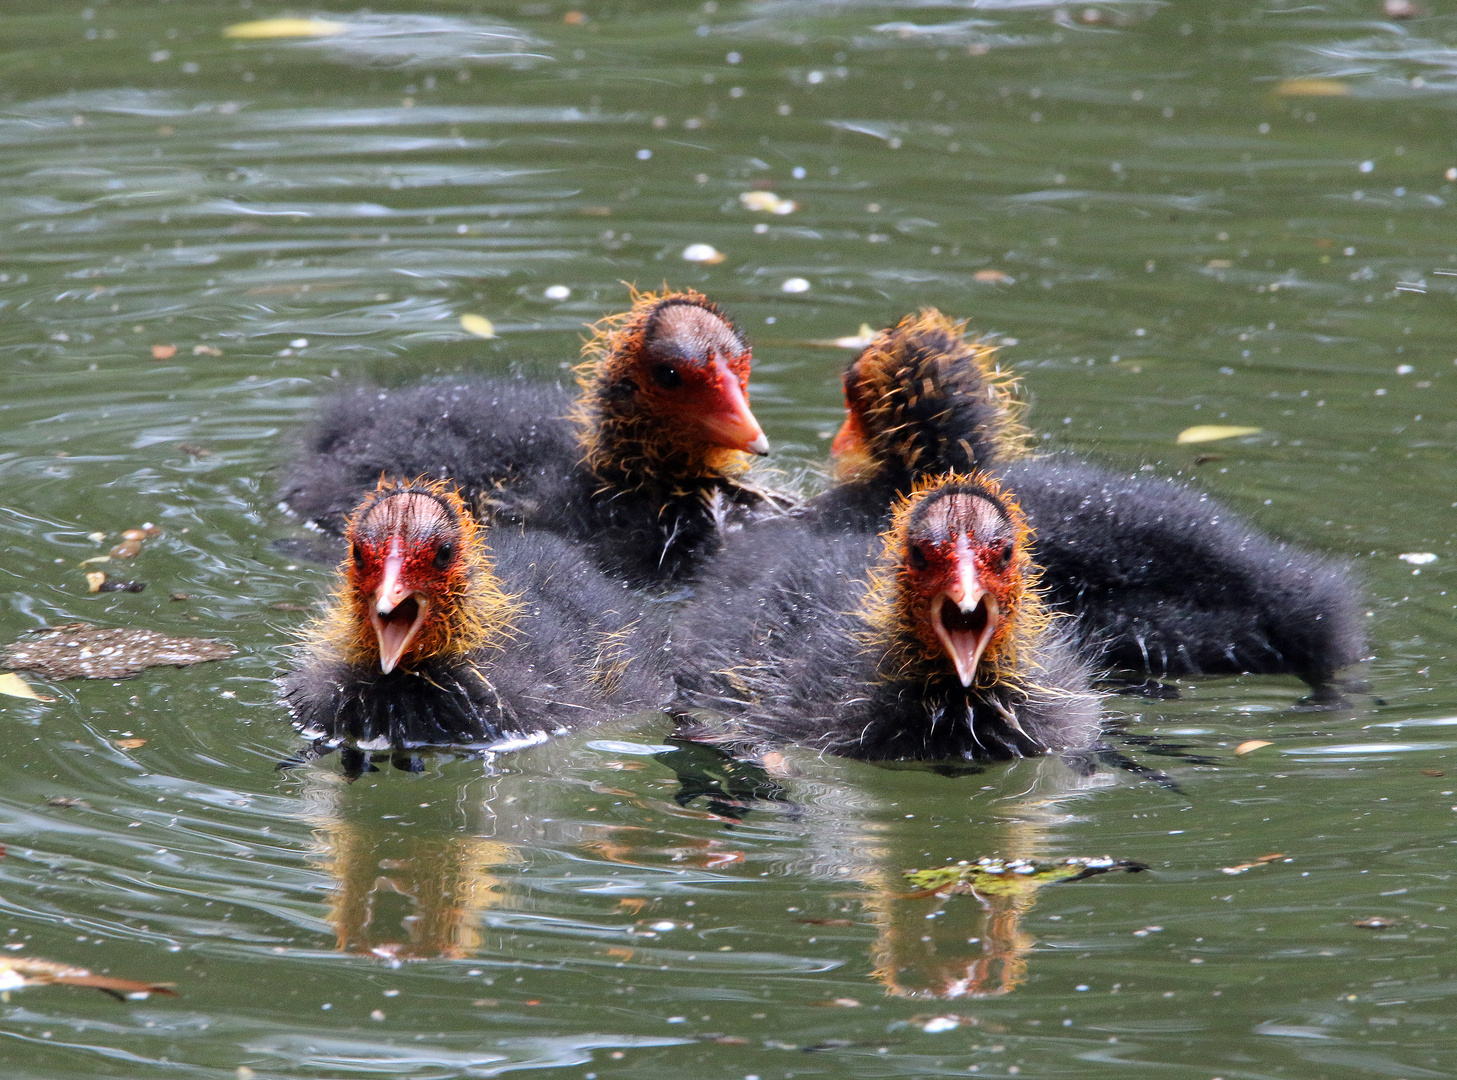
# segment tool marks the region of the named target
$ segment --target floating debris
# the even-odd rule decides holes
[[[1011,284],[1016,281],[1013,277],[998,269],[981,269],[973,272],[973,280],[982,283],[1000,283]]]
[[[1179,444],[1191,444],[1259,434],[1262,429],[1255,427],[1214,425],[1197,425],[1180,431],[1175,442]]]
[[[711,245],[704,243],[696,243],[688,246],[682,251],[681,256],[685,261],[706,264],[716,264],[724,261],[726,256]]]
[[[786,280],[781,284],[781,290],[787,293],[801,293],[809,291],[811,287],[810,281],[802,277],[794,277]]]
[[[205,447],[191,443],[178,443],[176,449],[181,452],[194,457],[206,457],[211,455],[212,451]]]
[[[738,198],[744,207],[752,211],[783,215],[790,214],[798,208],[797,202],[783,198],[771,191],[756,190],[741,193]]]
[[[490,339],[496,337],[494,326],[491,320],[483,316],[475,314],[465,314],[460,317],[460,325],[466,331],[482,338]]]
[[[1352,921],[1352,925],[1359,928],[1378,930],[1394,928],[1400,923],[1398,919],[1382,917],[1371,917]]]
[[[856,1008],[861,1006],[861,1002],[855,999],[844,997],[839,997],[812,1003],[814,1005],[820,1007],[851,1008]]]
[[[1410,552],[1398,555],[1399,559],[1409,564],[1418,566],[1427,565],[1436,561],[1438,557],[1435,553],[1425,552]]]
[[[20,676],[13,673],[0,674],[0,695],[15,697],[44,702],[54,702],[55,698],[42,695],[33,690]]]
[[[87,969],[36,958],[0,957],[0,993],[32,986],[45,985],[70,985],[96,988],[122,1002],[130,998],[143,999],[153,993],[178,996],[170,984],[144,982],[94,974]]]
[[[208,344],[198,344],[193,347],[192,352],[193,356],[206,356],[219,357],[223,355],[223,351],[219,348]]]
[[[1234,750],[1235,756],[1244,756],[1264,747],[1272,745],[1272,742],[1268,740],[1249,740],[1239,744]]]
[[[85,576],[88,583],[88,593],[100,593],[107,580],[107,576],[104,572],[98,571],[87,572]]]
[[[90,803],[83,799],[75,797],[63,796],[47,798],[47,805],[55,807],[66,808],[88,809],[92,808]]]
[[[1102,857],[1070,857],[1061,861],[1043,862],[1022,858],[1007,860],[985,856],[974,863],[963,861],[956,865],[923,871],[913,870],[905,871],[905,875],[914,889],[913,898],[964,893],[972,893],[984,896],[1021,894],[1047,884],[1077,881],[1115,871],[1139,872],[1149,869],[1145,863]]]
[[[844,927],[848,927],[856,925],[854,920],[843,918],[799,918],[794,921],[804,924],[819,926]]]
[[[831,339],[811,339],[806,343],[813,346],[842,348],[859,350],[868,347],[876,336],[876,331],[866,323],[862,323],[859,329],[855,334]]]
[[[304,18],[273,18],[230,25],[223,30],[226,38],[250,40],[283,38],[332,36],[344,33],[348,28],[346,24],[327,20]]]
[[[1348,96],[1353,92],[1350,84],[1336,80],[1308,78],[1309,79],[1288,79],[1277,84],[1274,91],[1276,95],[1290,97],[1327,97]]]
[[[148,740],[144,738],[121,738],[113,741],[113,744],[120,749],[127,750],[140,748],[146,744]]]
[[[1282,853],[1272,853],[1258,857],[1254,860],[1231,867],[1221,868],[1223,873],[1233,875],[1240,874],[1252,869],[1278,861],[1292,862],[1293,858],[1288,858]]]
[[[150,667],[163,666],[181,667],[232,657],[238,650],[227,642],[211,639],[170,637],[150,630],[135,628],[103,628],[80,622],[30,631],[28,636],[7,646],[0,655],[0,667],[35,672],[52,679],[90,678],[95,679],[127,679]]]

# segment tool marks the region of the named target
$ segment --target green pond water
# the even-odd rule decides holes
[[[76,619],[228,640],[234,659],[113,681],[34,682],[54,703],[0,698],[0,960],[33,956],[175,985],[180,995],[119,1004],[90,989],[31,987],[0,1002],[0,1073],[7,1078],[650,1078],[930,1077],[1416,1078],[1457,1076],[1457,758],[1457,484],[1452,483],[1457,389],[1457,15],[1441,0],[1398,22],[1376,0],[1045,3],[1039,0],[584,2],[332,4],[12,1],[0,5],[0,638]],[[753,404],[784,464],[822,459],[838,419],[843,349],[819,344],[931,303],[1003,338],[1047,447],[1193,481],[1281,536],[1352,561],[1365,585],[1372,654],[1345,710],[1304,712],[1293,678],[1186,679],[1179,700],[1109,699],[1120,746],[1179,785],[1030,760],[955,777],[811,758],[738,824],[682,790],[665,719],[641,716],[496,761],[434,759],[422,776],[387,770],[345,785],[334,761],[278,771],[299,745],[274,697],[291,636],[330,578],[270,546],[300,532],[273,507],[274,473],[319,395],[341,380],[516,369],[560,379],[588,322],[660,283],[701,288],[728,308],[756,345]],[[1152,867],[997,899],[910,897],[901,872],[985,856],[1105,854]],[[163,529],[132,561],[99,568],[146,591],[89,594],[83,563],[146,521]],[[336,21],[329,37],[234,40],[229,24],[286,15]],[[1259,435],[1178,446],[1177,433],[1200,423],[1260,428]],[[749,210],[739,195],[762,189],[798,204],[786,215]],[[461,328],[472,313],[494,322],[494,340]],[[722,262],[686,262],[691,244],[713,245]]]

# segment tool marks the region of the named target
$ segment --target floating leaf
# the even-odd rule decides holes
[[[465,314],[460,317],[460,324],[464,330],[480,337],[488,339],[496,337],[493,323],[486,317],[475,314]]]
[[[1232,875],[1239,874],[1251,869],[1281,860],[1292,861],[1282,853],[1272,853],[1258,857],[1254,860],[1231,867],[1222,867],[1222,872]]]
[[[716,264],[724,261],[727,257],[711,245],[704,243],[696,243],[688,246],[682,251],[681,256],[685,261],[707,264]]]
[[[1176,440],[1178,444],[1191,444],[1259,434],[1262,429],[1254,427],[1215,425],[1196,425],[1180,432]]]
[[[194,356],[199,356],[203,355],[217,357],[223,355],[223,351],[215,346],[204,344],[198,344],[193,347],[192,352]]]
[[[53,702],[55,698],[41,695],[32,689],[19,675],[12,673],[0,674],[0,694],[8,696],[40,701],[45,702]]]
[[[1378,917],[1353,920],[1352,925],[1359,928],[1379,930],[1392,928],[1398,925],[1398,920],[1390,918]]]
[[[1009,275],[998,269],[981,269],[973,273],[973,280],[983,283],[1013,283],[1014,279]]]
[[[868,347],[876,336],[876,331],[870,327],[868,323],[862,323],[855,334],[831,339],[816,339],[808,341],[807,344],[817,346],[842,348],[859,350]]]
[[[234,24],[225,28],[224,37],[250,40],[263,39],[331,36],[343,33],[348,29],[346,24],[324,20],[303,18],[274,18]]]
[[[1353,92],[1350,84],[1330,79],[1287,79],[1276,85],[1275,92],[1278,96],[1297,97],[1325,97],[1348,96]]]
[[[96,988],[120,1000],[125,1000],[129,997],[145,997],[152,993],[178,996],[168,984],[144,982],[94,974],[87,969],[53,962],[37,958],[0,957],[0,991],[8,991],[36,985],[72,985]]]
[[[121,749],[127,750],[139,748],[147,743],[147,739],[143,738],[123,738],[114,740],[114,745]]]
[[[752,211],[765,212],[778,215],[786,215],[792,213],[798,208],[798,204],[792,200],[784,199],[772,191],[750,191],[739,194],[739,200],[743,206]]]
[[[1272,745],[1272,742],[1267,740],[1249,740],[1239,744],[1234,750],[1235,756],[1244,756],[1264,747]]]
[[[92,571],[85,574],[88,585],[87,593],[99,593],[107,580],[107,576],[104,572],[98,571]]]
[[[164,361],[173,357],[177,354],[178,350],[177,346],[173,344],[154,344],[151,348],[151,355],[154,360]]]
[[[171,637],[149,630],[134,628],[103,628],[81,623],[72,623],[32,632],[29,636],[6,646],[0,657],[0,666],[16,670],[36,671],[49,678],[125,679],[154,666],[184,666],[228,658],[237,651],[232,645],[213,639]]]
[[[918,896],[940,894],[975,893],[982,896],[1023,894],[1046,884],[1076,881],[1114,871],[1140,872],[1149,869],[1145,863],[1103,857],[1070,857],[1061,861],[1041,862],[1023,858],[1008,860],[985,857],[976,861],[922,871],[906,871],[905,875]]]

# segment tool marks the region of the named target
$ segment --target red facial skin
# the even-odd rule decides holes
[[[690,428],[705,444],[750,453],[767,454],[769,443],[746,401],[752,353],[722,316],[698,304],[668,301],[660,304],[646,326],[640,347],[629,358],[644,408],[655,415],[674,420]]]
[[[929,653],[949,660],[963,686],[970,687],[977,681],[979,668],[993,666],[1010,628],[1016,605],[1025,587],[1015,553],[1014,534],[989,501],[969,494],[957,493],[938,499],[918,523],[916,531],[907,538],[900,578],[910,623]]]
[[[417,492],[404,492],[378,499],[347,531],[351,554],[345,569],[346,588],[357,628],[357,644],[365,655],[377,655],[383,673],[444,651],[450,640],[450,616],[464,590],[466,573],[461,553],[462,528],[437,498]]]

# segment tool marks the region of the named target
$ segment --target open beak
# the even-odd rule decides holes
[[[973,563],[968,560],[960,565],[957,576],[948,589],[940,593],[932,602],[931,617],[936,635],[952,661],[963,687],[971,687],[975,678],[977,667],[999,624],[1000,616],[996,598],[981,586]]]
[[[718,406],[695,417],[711,443],[731,449],[761,455],[769,453],[769,443],[761,427],[751,411],[738,378],[721,358],[713,363],[719,381]]]
[[[387,674],[395,668],[424,625],[429,606],[429,597],[401,583],[403,560],[399,555],[390,555],[385,560],[382,580],[374,595],[370,613],[370,620],[378,639],[382,672]]]

